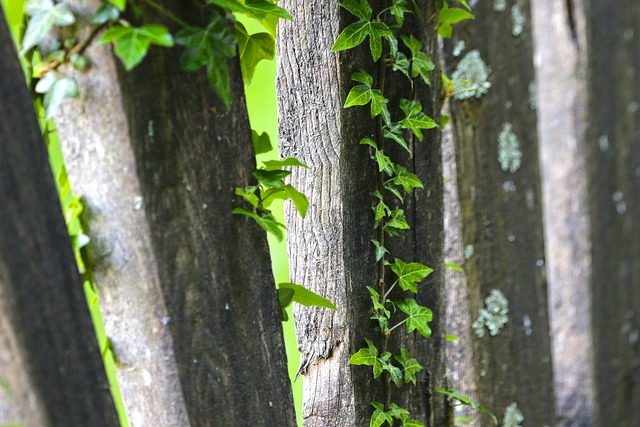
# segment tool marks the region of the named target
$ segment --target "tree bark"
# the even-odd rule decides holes
[[[7,367],[7,353],[15,358],[8,363],[12,370],[2,374],[7,383],[0,393],[13,395],[9,401],[17,407],[8,414],[2,414],[2,422],[28,423],[35,426],[115,426],[119,425],[83,291],[82,283],[71,248],[43,140],[33,106],[3,13],[0,7],[0,72],[3,77],[0,81],[0,95],[3,101],[0,105],[0,178],[0,259],[0,328],[3,332],[2,339],[10,344],[1,348],[3,368]]]
[[[585,427],[593,424],[593,349],[596,344],[591,334],[592,310],[591,293],[589,289],[591,267],[586,172],[584,154],[586,142],[583,137],[586,122],[585,109],[585,52],[584,13],[574,2],[558,2],[550,0],[534,0],[532,4],[536,58],[537,104],[545,232],[546,263],[548,275],[549,312],[551,327],[557,422],[560,427]]]
[[[365,285],[376,286],[376,268],[370,239],[376,238],[373,228],[371,193],[376,189],[375,165],[370,161],[368,150],[357,144],[363,136],[373,136],[375,123],[366,108],[342,109],[346,95],[353,85],[351,74],[360,69],[367,70],[379,84],[383,75],[378,72],[379,64],[373,64],[367,45],[339,55],[330,51],[340,30],[353,19],[336,4],[317,0],[301,4],[284,1],[283,6],[292,12],[295,21],[280,23],[278,37],[278,81],[281,155],[295,156],[311,168],[296,170],[291,176],[292,183],[309,197],[309,209],[303,221],[290,205],[286,210],[291,279],[332,300],[338,308],[337,312],[314,308],[296,308],[296,325],[301,354],[301,371],[304,375],[303,419],[307,427],[344,425],[367,426],[372,412],[370,401],[385,401],[385,389],[382,380],[372,381],[370,368],[348,366],[349,357],[365,344],[363,338],[374,338],[373,325],[370,320],[371,304]],[[417,297],[418,302],[434,310],[433,337],[425,341],[423,337],[409,336],[389,344],[406,348],[427,368],[419,375],[417,388],[406,386],[394,401],[410,410],[412,417],[435,426],[444,418],[445,397],[434,395],[434,387],[444,385],[443,342],[444,309],[442,294],[442,196],[440,148],[437,133],[431,131],[423,142],[415,141],[416,149],[413,160],[409,160],[410,170],[418,174],[428,188],[409,197],[405,208],[412,230],[392,245],[396,254],[407,261],[419,261],[437,269]],[[433,58],[437,57],[436,35],[437,2],[420,2],[424,19],[408,19],[405,28],[422,41],[424,48]],[[440,109],[438,102],[439,91],[437,86],[430,91],[418,83],[416,92],[428,115],[437,116]],[[389,69],[385,82],[385,96],[394,97],[389,105],[397,105],[400,89],[410,87],[399,82],[405,77],[391,76]],[[411,99],[411,89],[402,96]]]
[[[460,92],[453,98],[469,98],[453,100],[452,111],[457,152],[457,167],[466,258],[465,264],[474,332],[473,357],[476,375],[477,394],[483,405],[494,411],[499,418],[518,419],[523,414],[526,425],[551,425],[555,424],[552,369],[549,337],[540,186],[539,179],[536,116],[529,106],[529,88],[534,79],[531,21],[528,1],[519,1],[502,10],[499,2],[478,2],[474,8],[475,20],[456,28],[456,50],[463,48],[459,41],[465,40],[466,49],[460,55],[461,60],[452,61],[451,76],[476,83],[485,89],[474,92]],[[486,72],[478,57],[492,69],[488,78],[491,87],[487,88],[483,78]],[[488,417],[483,417],[481,426],[494,425]]]
[[[59,126],[68,164],[71,187],[79,186],[95,216],[89,227],[107,261],[96,278],[104,303],[104,314],[116,356],[137,373],[120,372],[120,378],[128,377],[128,410],[137,412],[136,425],[217,426],[221,425],[294,426],[295,420],[278,304],[275,293],[264,232],[251,219],[230,214],[236,203],[234,187],[248,185],[255,164],[238,60],[229,61],[234,105],[229,112],[213,93],[203,73],[187,73],[179,70],[180,49],[151,48],[145,60],[134,70],[126,73],[110,54],[96,47],[89,56],[96,65],[87,77],[79,77],[82,96],[59,117]],[[169,9],[192,25],[204,24],[207,18],[196,4],[170,5]],[[145,22],[162,21],[149,10],[145,10]],[[92,122],[76,120],[83,110],[89,110]],[[94,156],[100,156],[108,166],[88,162]],[[130,326],[116,323],[130,318]],[[104,182],[109,182],[109,193],[105,192]],[[99,101],[108,92],[107,100]]]
[[[613,7],[606,1],[591,0],[583,2],[586,34],[587,77],[586,128],[584,137],[586,154],[591,255],[591,287],[593,310],[592,329],[594,346],[595,426],[621,426],[637,424],[640,414],[640,259],[640,176],[640,109],[639,98],[640,42],[637,25],[640,15],[640,4],[635,1],[622,1]]]

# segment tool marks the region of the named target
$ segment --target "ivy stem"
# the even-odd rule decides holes
[[[56,70],[62,63],[70,61],[74,54],[82,54],[87,48],[91,43],[98,33],[109,24],[108,22],[99,25],[93,28],[90,34],[83,40],[79,43],[74,46],[65,56],[64,61],[53,61],[47,64],[40,69],[39,73],[41,78],[48,72],[51,71]]]
[[[141,0],[145,3],[163,15],[185,28],[187,28],[190,26],[186,22],[182,20],[172,13],[154,1],[152,0]]]
[[[386,292],[383,296],[383,301],[385,301],[388,296],[393,289],[396,285],[399,282],[397,281],[396,280]]]
[[[388,330],[388,333],[390,333],[395,329],[402,325],[408,321],[410,317],[408,317],[406,318],[395,325]]]

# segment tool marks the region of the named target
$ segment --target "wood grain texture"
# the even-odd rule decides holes
[[[116,360],[116,375],[131,427],[159,426],[190,426],[175,359],[173,343],[168,324],[176,319],[169,316],[164,300],[156,261],[151,244],[151,231],[143,205],[144,199],[136,166],[129,126],[122,102],[122,88],[118,81],[115,58],[109,46],[94,44],[85,52],[93,65],[88,72],[77,72],[68,67],[63,70],[77,80],[80,92],[79,98],[65,102],[55,120],[71,188],[81,196],[85,205],[88,232],[92,241],[89,247],[94,263],[93,271],[106,331]],[[101,2],[74,1],[69,3],[75,7],[84,32],[88,32],[88,20]]]
[[[191,425],[199,426],[295,426],[295,416],[287,367],[280,315],[270,264],[266,236],[251,218],[231,214],[232,209],[243,204],[234,194],[234,189],[253,182],[251,175],[255,163],[238,59],[228,60],[233,105],[229,112],[212,90],[204,72],[186,73],[179,68],[180,49],[152,48],[143,63],[130,73],[119,67],[119,79],[146,213],[151,233],[151,243],[167,310],[181,384]],[[208,22],[208,14],[195,2],[165,2],[164,6],[186,21],[199,26]],[[162,21],[148,9],[144,16],[148,23]]]
[[[494,10],[492,2],[479,2],[474,8],[475,19],[471,24],[459,24],[456,39],[465,39],[467,48],[461,57],[476,48],[491,70],[489,80],[492,86],[486,95],[452,103],[452,111],[457,152],[458,184],[461,202],[464,244],[474,246],[474,254],[465,262],[472,320],[477,318],[486,298],[493,289],[501,290],[509,302],[508,322],[499,334],[494,336],[474,337],[473,355],[476,372],[477,393],[483,404],[502,418],[506,407],[515,402],[524,416],[524,425],[553,425],[555,421],[552,369],[547,308],[547,295],[536,124],[536,115],[529,105],[529,85],[534,79],[530,8],[529,1],[516,1],[501,12]],[[520,167],[503,169],[499,160],[499,136],[507,123],[511,124],[518,141],[521,158]],[[511,9],[517,3],[523,18],[521,32],[515,31]],[[494,425],[488,417],[483,417],[482,426]],[[452,61],[450,71],[455,70],[459,61]]]
[[[27,371],[9,373],[10,386],[22,375],[27,384],[15,384],[22,413],[34,412],[25,418],[11,421],[46,427],[81,426],[113,427],[119,425],[85,299],[82,283],[71,248],[43,140],[30,96],[3,13],[0,8],[0,73],[3,77],[0,81],[0,118],[0,200],[0,285],[2,329],[11,328],[10,335],[2,337],[13,342],[9,348],[3,347],[0,352],[14,351],[18,369],[21,365]],[[32,390],[23,394],[30,384]]]
[[[595,386],[595,426],[623,426],[637,424],[640,414],[640,242],[640,136],[640,79],[640,35],[637,24],[640,19],[640,3],[633,1],[620,1],[613,7],[606,1],[591,0],[583,2],[586,34],[587,77],[586,126],[584,143],[586,154],[592,268],[591,273],[591,290],[593,301],[593,327]]]
[[[597,342],[593,339],[590,326],[592,321],[590,284],[591,264],[585,159],[584,127],[587,122],[585,114],[585,87],[586,45],[584,30],[584,13],[572,2],[558,2],[550,0],[533,0],[532,5],[533,32],[536,58],[537,105],[545,233],[546,265],[548,276],[549,313],[551,326],[555,391],[556,395],[557,426],[587,427],[593,424],[593,349]]]
[[[369,401],[384,401],[385,389],[382,380],[373,380],[369,368],[347,366],[350,356],[364,345],[363,337],[373,339],[382,348],[368,317],[371,309],[366,285],[375,287],[377,274],[370,240],[377,237],[373,229],[371,209],[373,203],[370,194],[376,187],[375,167],[366,148],[357,144],[363,136],[376,138],[375,121],[371,119],[367,108],[342,109],[342,104],[353,84],[350,78],[353,72],[363,68],[373,76],[376,88],[384,78],[385,94],[390,97],[394,117],[400,114],[397,109],[400,91],[405,88],[404,97],[411,98],[412,92],[407,81],[398,74],[383,77],[378,64],[372,64],[367,44],[345,53],[336,54],[329,52],[340,30],[353,21],[353,17],[333,3],[324,1],[297,3],[284,1],[282,5],[293,13],[294,22],[280,24],[278,38],[278,89],[281,155],[295,156],[312,168],[293,171],[292,183],[308,196],[310,204],[306,219],[301,220],[290,205],[286,210],[291,279],[332,300],[338,307],[337,313],[315,308],[296,309],[296,324],[302,357],[301,372],[305,373],[303,415],[305,426],[367,426],[372,411]],[[420,374],[418,387],[406,387],[393,400],[408,408],[414,417],[430,424],[443,418],[445,399],[433,394],[433,387],[442,385],[444,375],[442,323],[445,319],[442,295],[442,197],[440,148],[437,133],[430,131],[424,142],[410,141],[416,145],[415,158],[409,159],[397,150],[389,148],[388,152],[397,154],[425,183],[427,189],[410,197],[405,208],[412,229],[394,244],[395,254],[408,261],[420,261],[438,269],[418,296],[419,302],[432,308],[437,320],[433,323],[434,337],[428,340],[413,335],[389,343],[397,353],[397,346],[403,345],[428,368]],[[421,2],[424,20],[408,18],[407,28],[424,43],[426,51],[435,58],[437,54],[435,32],[436,2]],[[437,85],[431,92],[419,83],[414,94],[423,104],[428,115],[435,116],[439,113]],[[372,1],[374,10],[380,5]]]

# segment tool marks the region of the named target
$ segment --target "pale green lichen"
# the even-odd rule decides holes
[[[479,98],[483,95],[487,93],[492,84],[487,80],[491,72],[490,68],[484,62],[478,50],[472,50],[465,55],[459,63],[456,69],[452,74],[452,79],[455,90],[454,94],[454,98],[460,100],[473,97]]]
[[[462,53],[466,48],[466,44],[464,40],[459,40],[455,45],[452,53],[454,57],[460,56]]]
[[[513,402],[505,408],[502,427],[521,427],[521,423],[525,420],[523,414],[518,407],[516,402]]]
[[[508,321],[508,301],[502,292],[494,288],[485,299],[485,307],[480,310],[478,317],[472,326],[477,337],[481,338],[485,336],[485,327],[491,336],[495,336],[499,334],[501,330]]]
[[[466,245],[464,249],[464,256],[465,260],[471,258],[474,254],[474,246],[470,244],[468,245]]]
[[[608,135],[601,135],[598,140],[598,144],[600,149],[602,152],[606,152],[609,148],[610,144],[609,143]]]
[[[515,4],[511,9],[512,31],[512,35],[516,37],[523,33],[524,28],[525,18],[519,6],[520,5]]]
[[[506,10],[507,4],[506,0],[494,0],[493,5],[493,10],[497,11],[502,12]]]
[[[536,110],[537,106],[537,86],[535,81],[531,81],[528,86],[529,98],[529,106],[532,110]]]
[[[503,126],[498,138],[498,160],[501,166],[502,170],[514,173],[518,170],[521,164],[522,154],[519,147],[519,142],[514,132],[511,123],[505,122]]]

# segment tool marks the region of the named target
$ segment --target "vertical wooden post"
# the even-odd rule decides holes
[[[525,425],[553,425],[555,421],[552,370],[548,322],[544,250],[536,123],[536,113],[530,106],[530,91],[534,81],[533,54],[529,0],[512,2],[478,2],[474,7],[475,20],[457,29],[452,48],[456,55],[449,72],[459,91],[453,96],[452,111],[457,151],[458,186],[460,194],[467,277],[474,334],[474,359],[477,393],[483,404],[505,420],[524,418]],[[482,422],[483,426],[494,425],[486,416]]]
[[[4,395],[14,388],[21,393],[15,403],[20,406],[16,415],[26,417],[7,421],[23,423],[30,422],[37,426],[79,426],[114,427],[119,425],[87,306],[82,283],[72,251],[43,141],[31,98],[1,7],[0,10],[0,87],[0,183],[0,308],[0,329],[10,330],[10,335],[2,338],[11,342],[11,346],[0,348],[1,353],[10,352],[16,359],[12,365],[27,372],[10,372],[8,380],[24,379],[27,384],[14,384],[11,380],[0,392]]]

